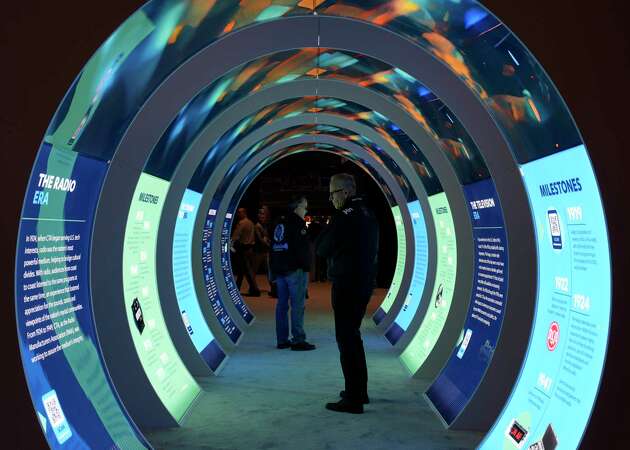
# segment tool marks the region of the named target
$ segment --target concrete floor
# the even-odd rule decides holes
[[[324,409],[325,402],[336,401],[343,384],[335,341],[328,283],[310,283],[305,318],[307,340],[317,345],[317,350],[306,352],[275,349],[274,312],[275,300],[266,296],[246,299],[256,318],[218,376],[199,380],[205,391],[190,412],[181,428],[145,431],[147,437],[156,449],[203,449],[208,450],[257,449],[342,450],[362,449],[473,449],[483,437],[479,433],[446,431],[421,396],[429,381],[410,379],[397,359],[397,354],[370,319],[385,294],[385,290],[376,290],[363,323],[362,332],[368,361],[370,402],[363,415],[341,414]]]

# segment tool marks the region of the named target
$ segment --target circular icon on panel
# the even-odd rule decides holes
[[[547,336],[547,347],[549,351],[554,351],[558,345],[560,332],[559,324],[555,321],[550,324]]]

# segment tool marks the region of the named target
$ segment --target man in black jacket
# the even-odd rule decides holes
[[[360,328],[367,306],[372,294],[376,272],[376,261],[378,249],[378,223],[373,213],[356,194],[356,186],[354,177],[348,174],[335,174],[330,181],[330,199],[337,210],[330,223],[317,239],[316,253],[328,259],[328,277],[332,282],[332,301],[335,323],[335,333],[340,355],[340,360],[345,382],[345,390],[340,392],[341,401],[326,404],[327,409],[340,412],[363,413],[363,404],[369,403],[367,391],[367,368]]]
[[[270,259],[271,273],[277,284],[276,326],[277,348],[281,349],[290,347],[291,350],[302,351],[314,350],[315,346],[306,341],[306,335],[303,328],[306,290],[311,261],[311,256],[304,217],[306,213],[307,199],[303,196],[296,196],[290,201],[288,214],[281,217],[274,227],[271,244]],[[288,318],[289,302],[291,310],[291,331],[292,339],[289,341],[289,323]]]

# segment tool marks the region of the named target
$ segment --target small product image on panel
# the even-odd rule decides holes
[[[457,356],[460,359],[462,359],[470,341],[472,334],[472,329],[467,329],[464,336],[463,340],[458,351]]]
[[[528,430],[517,421],[514,418],[510,423],[506,430],[506,435],[518,449],[522,448],[525,442]]]
[[[182,312],[181,310],[181,314],[184,325],[186,328],[189,334],[189,335],[193,335],[194,333],[192,326],[189,319],[188,315],[184,309]]]
[[[134,298],[131,307],[135,323],[137,327],[140,334],[144,331],[145,325],[142,310],[138,298]]]
[[[443,284],[440,284],[437,291],[435,299],[435,305],[434,303],[435,308],[440,308],[438,307],[444,306],[443,295],[443,291],[444,287]]]
[[[547,213],[550,229],[552,240],[552,245],[554,249],[558,250],[562,250],[562,239],[560,221],[558,213],[555,209],[548,209]]]
[[[557,438],[551,424],[549,424],[541,440],[540,440],[533,444],[529,446],[528,450],[555,450],[558,444]]]

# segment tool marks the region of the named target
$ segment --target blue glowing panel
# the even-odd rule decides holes
[[[514,389],[502,413],[482,444],[483,449],[513,449],[523,445],[527,448],[544,448],[536,445],[542,442],[545,450],[555,448],[556,444],[564,448],[578,448],[582,433],[586,426],[594,403],[602,373],[609,328],[611,285],[611,278],[608,242],[603,210],[595,178],[584,146],[580,146],[524,165],[521,169],[529,196],[534,218],[539,259],[538,274],[539,281],[534,326],[524,364]],[[510,430],[521,428],[523,436],[518,442]]]
[[[231,242],[231,228],[233,217],[231,213],[227,213],[223,225],[221,237],[221,265],[226,286],[230,297],[234,305],[241,316],[248,325],[252,322],[254,317],[243,300],[238,287],[234,279],[231,264],[230,252]]]
[[[123,448],[136,449],[149,447],[134,426],[120,402],[101,358],[91,307],[89,267],[93,217],[107,167],[107,163],[66,150],[53,149],[50,145],[44,144],[37,157],[29,184],[21,218],[16,261],[16,315],[22,362],[34,407],[50,448]]]
[[[496,190],[491,179],[487,179],[463,187],[473,225],[473,232],[475,263],[473,285],[469,308],[462,335],[447,364],[427,391],[426,396],[432,403],[446,424],[450,425],[466,406],[481,381],[492,358],[500,332],[506,300],[508,259],[506,234],[503,217]]]
[[[195,220],[202,195],[194,191],[187,189],[184,194],[178,213],[173,240],[173,253],[172,258],[173,278],[177,300],[184,325],[196,349],[209,367],[214,371],[218,369],[226,356],[210,330],[203,316],[198,299],[195,292],[192,270],[192,257],[191,253]]]
[[[412,276],[412,280],[404,304],[390,327],[385,334],[386,337],[392,345],[396,344],[409,326],[420,305],[426,282],[428,263],[428,242],[426,224],[419,201],[415,201],[408,203],[408,208],[411,219],[414,236],[414,270]]]
[[[212,243],[213,241],[214,227],[216,219],[217,204],[213,203],[210,208],[204,224],[204,228],[202,238],[202,262],[203,272],[207,295],[213,311],[223,329],[229,338],[233,343],[237,343],[242,333],[231,317],[229,313],[226,309],[220,295],[219,294],[213,269]]]

